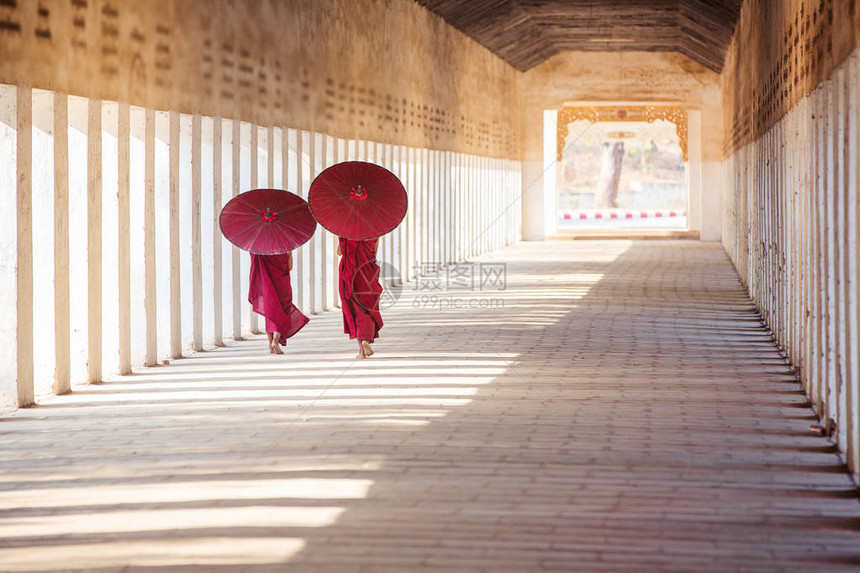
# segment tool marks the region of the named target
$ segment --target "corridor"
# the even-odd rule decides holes
[[[564,241],[520,244],[475,259],[470,284],[452,281],[451,272],[405,284],[395,306],[382,310],[386,322],[375,357],[359,362],[342,332],[340,311],[320,313],[287,346],[287,356],[269,356],[260,336],[49,398],[32,408],[4,411],[0,423],[0,568],[4,571],[290,572],[707,571],[860,571],[860,510],[854,484],[831,439],[809,433],[818,420],[794,374],[756,312],[721,245],[690,241]]]

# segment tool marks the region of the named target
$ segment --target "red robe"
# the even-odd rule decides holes
[[[347,239],[340,237],[339,242],[342,255],[339,270],[339,293],[341,299],[344,323],[344,332],[348,334],[350,339],[365,339],[371,341],[376,339],[383,323],[379,308],[379,304],[382,288],[379,281],[380,269],[376,261],[376,248],[377,240],[361,241]]]
[[[292,292],[289,267],[289,254],[277,255],[259,255],[251,254],[250,281],[248,298],[254,311],[266,318],[266,332],[279,332],[281,336],[278,343],[285,346],[287,340],[301,329],[309,320],[292,302]]]

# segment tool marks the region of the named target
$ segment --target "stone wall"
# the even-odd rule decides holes
[[[126,102],[147,108],[238,119],[262,125],[282,125],[348,138],[519,159],[519,117],[510,111],[518,105],[517,71],[410,0],[11,0],[0,4],[0,83],[34,87],[98,99]]]
[[[854,0],[746,0],[731,44],[728,51],[722,77],[722,85],[725,126],[725,151],[727,155],[758,139],[804,97],[832,73],[853,51],[860,22],[860,5]]]
[[[860,323],[858,319],[858,200],[860,121],[860,51],[856,47],[860,8],[855,0],[746,0],[722,73],[725,132],[724,246],[767,325],[796,370],[827,434],[831,434],[855,476],[860,475]]]

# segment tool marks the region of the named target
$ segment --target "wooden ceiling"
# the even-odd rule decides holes
[[[731,39],[743,0],[415,0],[422,5],[499,56],[520,71],[525,71],[562,51],[611,51],[626,50],[679,52],[717,72],[722,69],[725,53]]]

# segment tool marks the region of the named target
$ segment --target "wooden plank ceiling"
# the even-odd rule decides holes
[[[680,52],[718,73],[722,69],[725,53],[732,36],[743,0],[415,0],[520,70],[525,71],[562,51],[608,51],[627,50]]]

